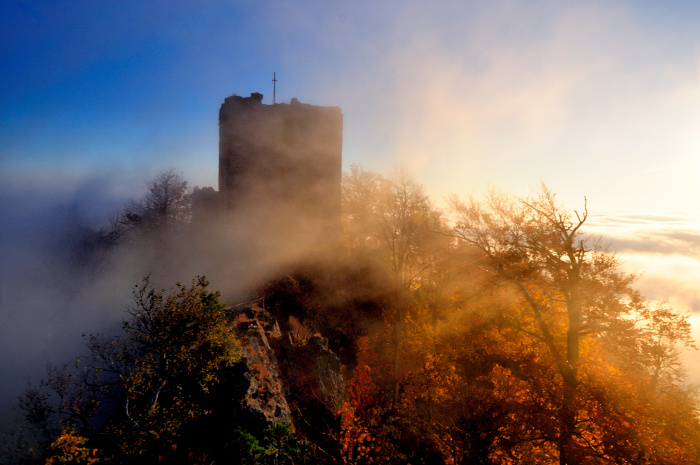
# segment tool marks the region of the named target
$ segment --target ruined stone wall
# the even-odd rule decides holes
[[[261,93],[247,97],[233,96],[226,98],[220,109],[219,120],[220,141],[219,152],[219,189],[226,209],[243,215],[249,224],[265,233],[292,235],[337,235],[340,230],[340,198],[343,115],[339,107],[323,107],[300,103],[294,99],[288,104],[263,105]]]

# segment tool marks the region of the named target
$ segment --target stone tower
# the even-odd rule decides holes
[[[336,237],[340,231],[341,167],[343,115],[339,107],[324,107],[299,103],[295,98],[288,104],[263,105],[261,93],[254,93],[249,97],[233,96],[226,98],[220,109],[219,118],[219,191],[226,209],[236,215],[239,223],[243,221],[258,233],[289,239],[301,236]]]

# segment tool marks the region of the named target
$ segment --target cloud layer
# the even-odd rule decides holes
[[[700,341],[700,290],[697,284],[700,280],[700,227],[698,216],[682,213],[663,212],[658,214],[646,213],[612,212],[601,214],[592,214],[587,231],[595,236],[600,236],[609,247],[610,251],[615,253],[624,260],[624,267],[628,272],[639,273],[637,287],[647,299],[657,302],[667,302],[678,310],[689,313],[696,341]],[[700,383],[700,352],[692,351],[686,354],[686,362],[690,372],[690,380],[695,383]]]

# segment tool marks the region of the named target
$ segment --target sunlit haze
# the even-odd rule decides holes
[[[13,245],[16,238],[42,245],[55,221],[52,210],[69,210],[89,224],[100,224],[119,212],[125,201],[143,195],[146,181],[164,169],[175,168],[194,186],[218,188],[218,110],[225,97],[260,92],[271,105],[276,72],[276,101],[341,107],[343,114],[343,169],[355,164],[385,175],[400,166],[413,173],[440,207],[448,194],[479,196],[490,187],[517,194],[533,192],[543,180],[567,208],[589,211],[589,233],[600,236],[641,277],[637,285],[646,297],[700,316],[700,39],[700,3],[681,1],[656,2],[454,1],[267,1],[187,2],[183,1],[71,2],[8,0],[0,4],[0,222],[0,319],[0,351],[17,358],[11,368],[0,364],[0,381],[24,362],[44,366],[49,348],[62,339],[50,330],[63,319],[84,321],[76,333],[90,331],[104,304],[94,305],[87,315],[55,312],[33,314],[31,310],[54,296],[28,295],[18,315],[12,288],[21,276],[50,280],[37,256]],[[131,283],[126,279],[81,297],[85,303],[94,295],[122,295]],[[690,354],[692,378],[700,383],[700,356]],[[22,349],[29,343],[39,348],[30,354]],[[700,317],[692,317],[700,339]],[[8,388],[0,396],[15,395]]]

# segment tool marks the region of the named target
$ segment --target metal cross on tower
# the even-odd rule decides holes
[[[277,83],[276,76],[276,72],[273,72],[273,81],[272,79],[273,85],[273,104],[277,103],[276,102],[276,81]]]

